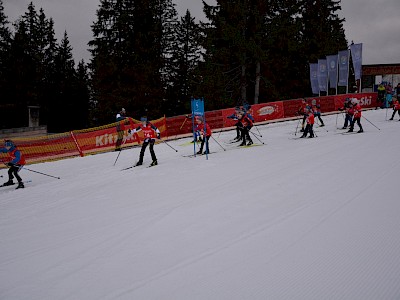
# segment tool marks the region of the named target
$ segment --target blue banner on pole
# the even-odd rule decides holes
[[[362,45],[361,43],[359,44],[354,44],[350,45],[350,47],[352,58],[355,76],[355,78],[356,80],[361,79],[362,73]]]
[[[314,94],[319,94],[320,90],[319,91],[318,77],[317,79],[318,69],[318,64],[316,63],[310,63],[310,81],[313,95]]]
[[[192,97],[191,103],[192,117],[192,121],[193,135],[194,141],[198,140],[197,139],[196,134],[196,129],[198,125],[195,124],[195,118],[201,118],[204,128],[203,126],[204,137],[203,135],[203,140],[206,144],[206,156],[208,160],[208,141],[206,137],[206,125],[204,103],[204,99],[193,99]],[[196,142],[195,142],[194,143],[194,155],[196,155]]]
[[[327,60],[325,59],[318,59],[318,76],[319,90],[322,91],[327,92],[328,90],[327,86],[328,78]]]
[[[346,88],[348,84],[349,68],[349,50],[338,51],[339,61],[339,65],[338,70],[339,68],[339,73],[338,86],[346,86]]]
[[[329,87],[332,88],[337,88],[338,70],[337,65],[338,67],[338,55],[331,55],[327,57],[328,73]]]
[[[204,99],[192,99],[191,102],[192,116],[199,116],[203,117],[204,115]]]

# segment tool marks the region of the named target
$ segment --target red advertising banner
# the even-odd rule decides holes
[[[284,106],[283,101],[278,101],[280,102],[273,102],[261,104],[257,104],[252,106],[250,112],[253,116],[255,120],[255,122],[259,122],[272,120],[285,118],[284,117]]]
[[[284,117],[286,118],[290,117],[294,117],[298,115],[299,110],[301,106],[301,103],[303,99],[297,99],[295,100],[291,100],[283,101],[284,113]]]
[[[376,107],[377,103],[377,94],[375,93],[362,93],[358,94],[353,94],[339,95],[335,96],[334,101],[334,107],[333,111],[335,111],[339,108],[343,107],[345,99],[348,98],[355,98],[359,101],[362,108],[372,108]]]
[[[57,159],[111,150],[114,149],[117,138],[116,122],[99,127],[83,130],[32,138],[16,138],[14,141],[23,153],[28,163]],[[302,99],[290,100],[259,104],[253,105],[249,111],[257,122],[276,120],[296,116],[301,106]],[[346,98],[356,98],[360,103],[363,108],[374,108],[377,104],[377,93],[361,93],[359,94],[351,94],[310,98],[306,99],[307,103],[311,105],[320,105],[322,113],[337,111],[343,105]],[[185,116],[179,116],[166,119],[165,117],[151,121],[160,131],[162,138],[176,136],[192,132],[192,119]],[[234,126],[237,121],[227,118],[235,112],[234,108],[205,112],[207,122],[213,130],[221,128]],[[140,132],[136,135],[132,136],[128,135],[128,130],[140,125],[139,121],[133,119],[134,126],[131,124],[125,126],[125,132],[124,137],[126,141],[123,146],[131,146],[140,143],[143,137]],[[0,159],[6,159],[5,155],[0,154]]]

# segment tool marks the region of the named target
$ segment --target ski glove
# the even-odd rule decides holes
[[[11,168],[11,167],[15,166],[12,162],[8,162],[6,165]]]
[[[157,135],[158,140],[159,139],[161,138],[161,137],[159,132]]]

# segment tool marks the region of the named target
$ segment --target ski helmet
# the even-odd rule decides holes
[[[14,145],[14,143],[10,140],[5,140],[5,147],[13,147]]]

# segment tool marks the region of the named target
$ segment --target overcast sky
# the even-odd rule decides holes
[[[342,0],[342,10],[338,16],[345,18],[344,28],[348,42],[363,43],[363,64],[379,64],[400,63],[400,0]],[[101,0],[3,0],[5,12],[10,22],[14,22],[17,18],[25,13],[30,2],[34,4],[38,12],[41,7],[48,18],[52,17],[55,23],[56,38],[60,41],[66,29],[71,44],[76,62],[82,59],[88,62],[90,58],[87,43],[93,38],[90,26],[95,20],[95,13]],[[175,0],[179,14],[183,15],[187,9],[198,19],[204,18],[201,0]],[[205,0],[210,4],[215,4],[215,0]]]

